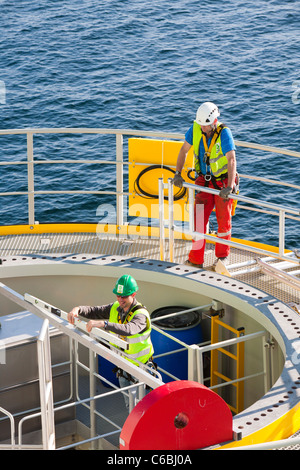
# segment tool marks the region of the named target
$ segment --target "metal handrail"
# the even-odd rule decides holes
[[[139,131],[123,129],[83,128],[28,128],[24,129],[4,129],[0,130],[0,135],[26,135],[27,139],[27,161],[5,162],[0,162],[0,165],[27,165],[27,175],[28,191],[4,192],[0,193],[0,196],[24,195],[28,195],[28,225],[35,225],[35,195],[56,194],[108,194],[116,196],[116,207],[117,225],[123,225],[123,214],[124,196],[129,195],[123,191],[123,166],[130,164],[124,161],[123,156],[123,136],[133,136],[180,140],[184,140],[184,134],[180,133],[176,133],[145,131]],[[34,166],[37,164],[67,164],[65,163],[87,164],[91,163],[116,165],[116,191],[76,191],[36,191],[34,187]],[[33,144],[33,136],[44,134],[90,134],[115,135],[116,141],[116,161],[98,160],[38,160],[34,159]],[[237,146],[257,149],[269,152],[273,152],[300,158],[300,152],[252,143],[241,141],[235,141]],[[290,183],[279,183],[290,186]],[[242,177],[251,178],[247,174]],[[300,189],[295,184],[293,188]],[[254,179],[261,180],[261,178],[255,178]]]
[[[260,337],[264,339],[266,335],[266,331],[260,331],[253,333],[215,343],[202,346],[194,346],[190,347],[190,352],[191,370],[195,376],[189,378],[191,380],[195,380],[202,384],[204,383],[203,366],[203,353],[211,351],[217,349],[223,348],[243,342],[255,339]],[[224,383],[219,384],[209,387],[211,389],[215,389],[230,385],[236,383],[240,381],[247,380],[259,375],[266,375],[267,371],[265,369],[261,372],[239,378],[240,379],[229,380]]]
[[[130,385],[123,388],[110,391],[97,395],[82,399],[79,399],[70,403],[65,404],[54,408],[54,413],[76,406],[85,404],[86,403],[110,396],[115,394],[119,394],[124,392],[124,390],[130,390],[137,387],[137,383],[133,385]],[[23,448],[24,444],[22,442],[22,436],[23,430],[22,432],[24,422],[41,416],[42,412],[40,411],[30,415],[25,416],[19,423],[18,429],[19,433],[19,439],[18,448]],[[75,447],[89,441],[96,440],[106,436],[104,435],[98,435],[91,439],[85,440],[78,442],[72,444],[71,446],[61,447],[55,450],[61,450],[67,448]],[[121,433],[121,428],[117,424],[113,423],[117,430],[112,433]]]
[[[267,208],[290,213],[295,215],[300,216],[300,209],[294,209],[276,204],[272,203],[264,202],[257,199],[246,197],[241,195],[233,194],[229,194],[227,198],[231,199]],[[207,187],[200,186],[195,184],[188,183],[184,183],[183,186],[191,189],[198,192],[202,191],[208,193],[217,195],[219,194],[219,190]]]
[[[41,414],[42,426],[42,440],[44,449],[49,450],[55,449],[55,428],[54,417],[53,394],[53,387],[51,367],[50,339],[49,330],[49,320],[45,319],[43,323],[37,342],[37,343],[39,378],[40,392]]]
[[[117,129],[95,128],[70,128],[46,128],[4,129],[0,129],[0,135],[23,134],[56,134],[60,133],[65,134],[115,134],[136,136],[178,139],[184,139],[184,133],[177,133],[153,131],[144,131],[128,129]],[[259,144],[237,140],[235,140],[235,144],[238,146],[272,152],[278,153],[291,156],[300,157],[300,152],[293,151],[288,149],[281,149],[276,147]]]
[[[234,194],[230,194],[228,198],[264,207],[271,208],[278,211],[279,221],[279,250],[278,254],[252,246],[218,238],[217,242],[226,245],[239,249],[243,248],[244,250],[257,253],[263,256],[271,256],[297,264],[300,262],[284,255],[285,251],[285,236],[284,232],[285,226],[285,215],[287,212],[295,215],[300,215],[300,210],[293,209],[275,204],[265,202],[255,199]],[[171,262],[173,262],[173,233],[175,229],[173,215],[173,193],[172,189],[173,183],[172,179],[169,179],[167,184],[163,183],[163,178],[159,178],[159,203],[160,207],[159,211],[160,245],[161,259],[164,260],[165,247],[164,222],[164,189],[168,189],[168,195],[169,217],[168,223],[169,233],[169,257]],[[194,217],[193,213],[194,207],[194,193],[200,191],[212,194],[219,195],[219,190],[188,183],[183,183],[183,187],[186,187],[189,191],[189,228],[181,227],[176,227],[176,232],[191,236],[195,239],[204,239],[209,241],[216,242],[216,237],[203,233],[196,232],[194,229]]]
[[[47,304],[48,308],[43,308],[39,299],[26,295],[27,300],[19,294],[0,282],[0,290],[1,294],[27,309],[39,317],[48,321],[58,329],[64,333],[78,344],[87,347],[90,352],[102,355],[103,352],[100,344],[95,342],[92,338],[86,339],[80,331],[78,327],[74,328],[66,325],[63,319],[52,312],[52,307]],[[116,364],[139,378],[140,383],[136,384],[105,394],[96,395],[92,393],[89,398],[82,399],[78,399],[74,402],[65,404],[54,408],[53,412],[66,409],[73,406],[90,402],[94,403],[96,399],[101,398],[110,394],[121,392],[122,394],[126,390],[141,386],[147,383],[154,389],[164,383],[151,376],[146,372],[122,360],[120,356],[105,348],[105,356]],[[188,380],[196,380],[204,383],[199,376],[197,363],[202,361],[196,358],[202,357],[203,352],[213,349],[230,345],[256,338],[265,334],[265,332],[259,332],[246,335],[240,338],[236,338],[217,343],[209,346],[188,345],[185,343],[154,326],[152,327],[159,331],[164,335],[169,337],[188,350],[188,370],[189,368]],[[19,421],[19,442],[18,447],[22,449],[22,428],[23,424],[26,420],[41,416],[42,411],[25,417]],[[90,361],[89,369],[90,376],[102,378],[96,374],[92,366]],[[95,415],[95,411],[92,406],[89,412]],[[244,376],[242,379],[246,380],[254,376]],[[34,300],[33,305],[28,301]],[[211,306],[210,305],[202,306],[202,308]],[[177,311],[177,316],[181,313]],[[77,360],[77,365],[81,365]],[[98,436],[95,439],[102,437]],[[91,439],[85,442],[94,440]],[[234,381],[228,383],[234,383]]]
[[[13,415],[8,411],[2,407],[0,407],[0,412],[7,416],[8,417],[10,421],[11,433],[11,446],[14,447],[15,445],[15,424]]]
[[[266,331],[261,331],[211,344],[202,343],[190,345],[182,341],[163,330],[153,324],[156,320],[165,319],[169,317],[179,316],[184,313],[191,311],[208,308],[214,305],[214,301],[210,304],[201,306],[177,312],[164,316],[156,318],[152,320],[152,328],[162,335],[172,340],[179,345],[183,347],[182,348],[156,355],[154,355],[154,360],[157,358],[175,354],[184,350],[187,350],[189,354],[189,370],[190,370],[188,379],[197,381],[202,384],[204,384],[203,363],[203,355],[205,352],[209,352],[216,349],[224,348],[258,338],[263,338],[265,341]],[[244,380],[244,381],[260,375],[266,375],[266,370],[247,376],[244,376],[239,379],[229,380],[225,383],[209,387],[211,389],[221,388]],[[178,378],[158,366],[159,370],[173,379],[178,381]],[[200,366],[195,366],[195,361]]]

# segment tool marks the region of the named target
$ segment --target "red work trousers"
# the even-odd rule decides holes
[[[194,216],[195,231],[202,233],[206,233],[206,228],[212,211],[215,207],[218,229],[217,237],[227,240],[231,240],[231,221],[232,199],[224,199],[216,195],[203,192],[198,192],[195,197]],[[194,264],[203,264],[204,260],[205,244],[205,239],[201,240],[193,241],[192,248],[189,254],[189,261]],[[230,247],[224,244],[216,243],[215,248],[215,254],[217,258],[229,256]],[[205,186],[205,181],[204,176],[200,175],[194,183],[201,186]],[[223,186],[227,187],[227,178],[222,181],[215,181],[221,190]],[[210,180],[208,187],[216,189]]]

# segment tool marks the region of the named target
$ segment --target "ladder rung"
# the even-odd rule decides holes
[[[244,402],[244,386],[243,381],[238,380],[243,378],[244,374],[244,343],[237,344],[237,354],[234,354],[221,347],[211,350],[211,387],[215,388],[219,386],[234,385],[236,392],[236,408],[228,404],[229,408],[236,413],[238,413],[243,410]],[[211,342],[216,345],[219,341],[219,327],[222,327],[234,333],[239,338],[244,332],[244,328],[236,329],[225,323],[220,320],[219,315],[215,315],[211,317]],[[218,354],[219,352],[236,361],[236,369],[237,379],[233,379],[226,376],[217,370],[218,368]],[[226,383],[220,384],[218,383],[218,379],[222,380]]]
[[[231,378],[227,377],[220,373],[216,371],[214,372],[213,372],[216,377],[217,375],[217,377],[222,379],[226,382],[228,383],[232,382],[231,386],[232,385],[235,386],[237,389],[239,382],[233,382]]]
[[[235,360],[239,360],[238,359],[237,355],[235,355],[232,353],[231,353],[223,348],[220,348],[216,350],[220,352],[221,352],[226,355],[230,357]]]
[[[236,414],[238,414],[238,410],[234,407],[232,405],[228,405],[228,406],[231,410],[232,411]]]

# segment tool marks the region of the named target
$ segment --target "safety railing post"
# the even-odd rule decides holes
[[[116,188],[117,192],[116,199],[116,215],[117,219],[116,222],[117,226],[123,226],[123,210],[124,204],[123,197],[123,134],[116,134],[116,163],[117,161],[116,170]]]
[[[168,195],[169,217],[169,261],[172,262],[174,261],[174,210],[173,183],[171,177],[168,181]]]
[[[11,434],[11,448],[14,448],[15,444],[15,425],[14,416],[9,412],[5,409],[0,406],[0,413],[2,413],[7,416],[10,420]]]
[[[263,342],[263,355],[264,375],[264,379],[265,393],[269,390],[273,382],[273,352],[272,352],[274,344],[271,335],[267,334],[269,335],[266,335],[262,338]]]
[[[51,362],[50,342],[49,331],[49,320],[45,319],[39,336],[37,341],[38,359],[40,393],[41,409],[42,432],[43,448],[46,450],[51,450],[55,449],[55,430],[54,417],[53,394]]]
[[[163,178],[159,178],[159,225],[160,245],[160,257],[161,261],[165,261],[165,244],[164,223],[164,185]]]
[[[90,396],[92,397],[96,395],[95,374],[94,376],[95,370],[95,368],[96,356],[94,352],[95,351],[89,350],[89,374],[90,392]],[[91,400],[90,405],[90,437],[91,439],[95,436],[96,432],[96,418],[95,413],[96,405],[95,400]],[[95,449],[95,441],[92,441],[91,446],[94,451]]]
[[[192,232],[194,232],[194,197],[195,199],[194,189],[190,187],[189,189],[188,187],[189,201],[189,230]]]
[[[133,388],[129,390],[128,389],[129,397],[129,413],[131,413],[131,412],[136,405],[137,399],[137,388]]]
[[[195,345],[189,345],[188,348],[188,380],[195,381],[199,383],[203,384],[204,380],[203,373],[203,357],[199,347],[198,346],[194,344]]]
[[[285,214],[284,210],[280,210],[279,213],[279,255],[282,256],[284,255],[285,239]]]
[[[35,217],[34,196],[34,177],[33,144],[33,135],[31,132],[27,132],[27,166],[28,188],[28,221],[29,225],[34,225],[35,221]]]

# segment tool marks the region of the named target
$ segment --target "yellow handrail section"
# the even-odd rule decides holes
[[[211,387],[218,385],[220,379],[233,385],[236,390],[236,401],[235,406],[227,404],[229,407],[236,415],[244,409],[244,380],[239,380],[244,377],[244,362],[245,357],[244,352],[245,344],[243,341],[236,344],[236,355],[222,348],[220,348],[211,350]],[[220,313],[217,312],[211,316],[211,343],[214,344],[219,342],[219,327],[222,327],[230,331],[238,337],[243,336],[245,331],[243,327],[236,329],[228,325],[220,320]],[[232,379],[219,372],[219,353],[223,354],[235,361],[236,361],[235,371],[236,378]]]

